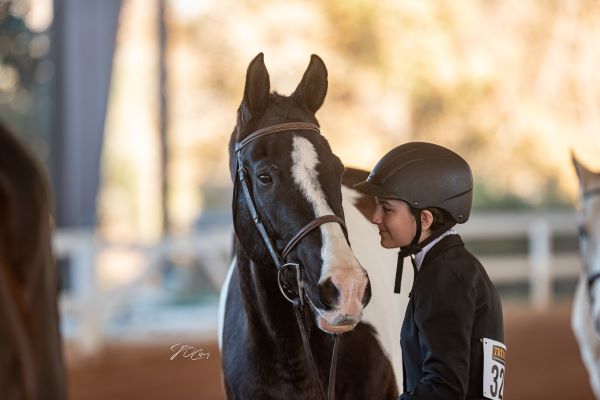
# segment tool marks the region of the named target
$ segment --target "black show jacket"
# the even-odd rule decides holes
[[[401,344],[403,361],[404,391],[399,400],[416,399],[483,399],[483,347],[482,338],[489,338],[504,343],[502,306],[498,293],[480,262],[467,251],[459,235],[452,234],[444,237],[429,250],[424,259],[420,270],[416,273],[401,332]]]

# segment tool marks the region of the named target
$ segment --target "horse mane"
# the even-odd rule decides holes
[[[0,221],[0,319],[5,322],[0,325],[0,340],[5,350],[0,359],[0,399],[61,399],[65,398],[64,369],[58,325],[57,292],[58,281],[51,248],[50,193],[43,169],[35,158],[6,127],[0,125]]]

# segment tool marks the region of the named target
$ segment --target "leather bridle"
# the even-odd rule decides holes
[[[324,399],[334,400],[335,394],[335,381],[340,335],[334,334],[334,344],[329,376],[328,397],[326,395],[321,381],[318,372],[308,339],[307,327],[304,318],[305,297],[310,300],[303,289],[302,276],[302,271],[298,263],[286,262],[287,256],[304,237],[313,230],[326,223],[339,223],[347,238],[347,232],[344,220],[333,214],[318,217],[304,225],[289,241],[280,253],[274,245],[261,220],[247,182],[249,178],[248,173],[244,167],[241,155],[243,148],[254,140],[279,132],[299,130],[316,134],[320,134],[320,128],[314,123],[292,122],[274,125],[253,132],[235,144],[236,162],[236,175],[235,182],[240,184],[251,217],[277,269],[277,279],[280,291],[286,299],[292,303],[301,334],[307,361],[312,368]],[[296,279],[296,288],[289,288],[282,279],[282,275],[287,270],[292,270]]]
[[[589,273],[589,268],[584,258],[583,262],[584,264],[583,272],[586,277],[588,293],[590,298],[590,302],[593,303],[592,287],[595,282],[600,278],[600,272]],[[598,188],[592,189],[583,192],[583,199],[598,196],[600,195],[600,187]],[[579,234],[580,242],[583,238],[587,238],[588,234],[585,228],[580,224],[579,229]]]

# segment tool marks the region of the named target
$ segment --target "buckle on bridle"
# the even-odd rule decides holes
[[[294,303],[295,299],[299,299],[301,304],[304,305],[303,287],[301,279],[301,275],[300,266],[298,263],[286,263],[281,266],[278,270],[277,275],[277,279],[279,288],[282,294],[289,302]],[[297,298],[291,298],[294,294],[294,289],[288,288],[283,281],[282,272],[293,267],[295,273],[297,285]]]

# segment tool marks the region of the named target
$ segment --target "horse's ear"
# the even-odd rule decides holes
[[[302,79],[292,96],[314,113],[321,107],[326,96],[328,85],[328,74],[325,64],[319,56],[313,54],[308,67],[304,74]]]
[[[571,157],[579,182],[581,189],[585,190],[591,186],[597,185],[600,181],[600,174],[594,172],[589,169],[578,160],[575,155],[573,151],[571,151]]]
[[[577,159],[573,150],[572,149],[570,153],[571,157],[571,160],[575,169],[575,171],[580,182],[580,184],[582,184],[583,176],[585,172],[583,171],[587,171],[587,170]]]
[[[238,125],[244,125],[251,119],[256,119],[263,115],[267,107],[270,89],[270,78],[264,62],[264,56],[261,51],[250,63],[247,70],[243,99],[238,112]]]

